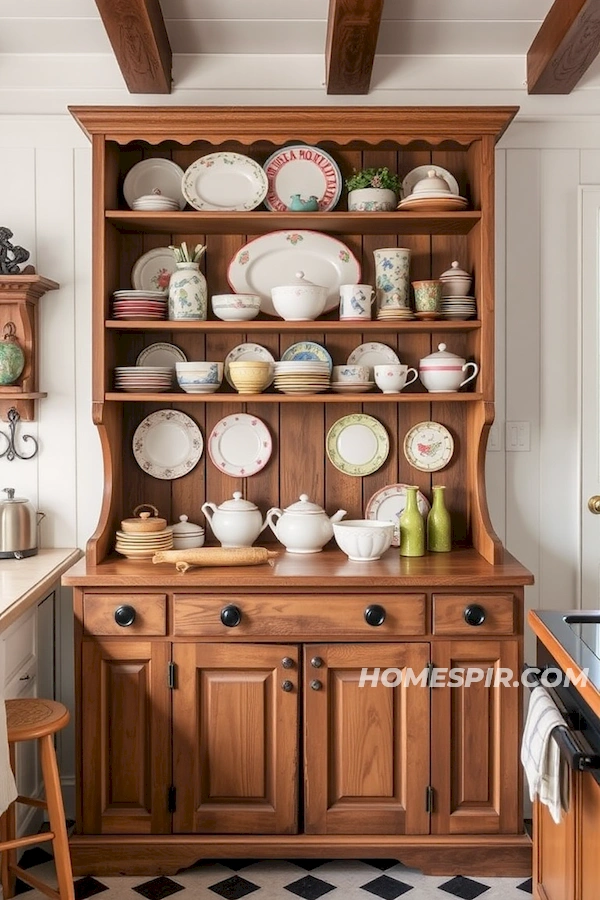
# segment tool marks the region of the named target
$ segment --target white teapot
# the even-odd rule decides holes
[[[242,492],[236,491],[233,495],[233,499],[225,501],[218,507],[212,502],[205,502],[201,508],[211,526],[213,533],[224,548],[250,547],[267,525],[267,520],[263,522],[261,513],[253,502],[242,499]]]
[[[283,510],[279,508],[271,508],[267,513],[266,520],[277,538],[286,548],[289,552],[298,553],[313,553],[320,552],[325,544],[333,537],[333,523],[339,521],[346,515],[346,511],[341,509],[329,518],[324,509],[309,499],[308,495],[301,494],[299,500]]]

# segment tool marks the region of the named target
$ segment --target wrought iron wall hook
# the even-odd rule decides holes
[[[33,436],[28,434],[22,435],[23,442],[31,441],[33,444],[33,451],[28,454],[20,453],[17,449],[15,439],[16,427],[20,420],[20,415],[15,407],[11,407],[8,412],[9,430],[9,435],[1,431],[0,434],[7,442],[7,448],[0,454],[0,458],[6,457],[8,461],[12,461],[16,458],[27,460],[35,457],[39,449],[38,442]]]

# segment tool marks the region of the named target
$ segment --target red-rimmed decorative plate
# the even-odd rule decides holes
[[[295,195],[300,195],[301,200],[306,201],[313,197],[317,199],[319,211],[328,211],[333,209],[339,201],[343,183],[341,171],[333,158],[319,147],[299,144],[285,147],[275,152],[268,158],[263,167],[268,179],[268,188],[264,203],[270,211],[287,211]]]

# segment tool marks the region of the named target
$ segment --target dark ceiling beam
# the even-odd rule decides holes
[[[329,0],[326,52],[326,81],[328,94],[367,94],[369,90],[384,0]]]
[[[96,0],[96,4],[106,30],[118,64],[130,93],[146,93],[167,94],[171,93],[171,77],[172,53],[160,5],[159,0]]]
[[[540,28],[527,54],[527,89],[529,94],[567,94],[571,92],[600,51],[600,0],[555,0]]]

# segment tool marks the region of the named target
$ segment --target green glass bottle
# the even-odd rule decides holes
[[[413,557],[425,555],[425,523],[417,504],[418,486],[406,486],[406,505],[399,518],[400,538],[400,545],[399,549],[400,555]]]
[[[438,552],[449,552],[451,549],[451,520],[450,515],[446,507],[444,498],[445,486],[437,485],[433,487],[433,503],[427,518],[427,545],[429,551]]]

